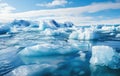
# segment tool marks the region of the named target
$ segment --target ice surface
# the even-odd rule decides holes
[[[67,40],[69,36],[69,33],[65,31],[67,30],[63,28],[59,28],[61,29],[55,30],[53,31],[52,36],[56,38]]]
[[[109,67],[113,69],[119,69],[120,67],[120,57],[119,53],[116,53],[114,49],[111,47],[102,45],[100,46],[93,46],[92,49],[92,56],[90,60],[90,63],[94,65],[108,66]]]
[[[114,26],[103,26],[101,29],[104,31],[109,31],[110,32],[116,29],[115,28]]]
[[[36,30],[40,32],[40,34],[46,35],[50,35],[56,38],[61,37],[59,38],[64,38],[68,39],[66,38],[77,40],[75,39],[80,40],[99,40],[103,39],[105,40],[110,39],[114,39],[114,41],[116,37],[115,36],[120,33],[120,27],[118,24],[117,26],[113,25],[108,26],[106,25],[87,26],[81,26],[79,27],[75,25],[71,22],[68,22],[60,23],[54,20],[38,21],[34,22],[36,21],[19,20],[14,20],[14,21],[6,25],[9,25],[7,26],[0,26],[0,34],[4,34],[10,31],[11,34],[11,32],[13,33],[17,33],[23,31],[34,31]]]
[[[54,30],[58,28],[57,27],[49,21],[40,21],[39,24],[39,29],[42,31],[46,29],[50,29]]]
[[[87,42],[80,42],[77,40],[68,40],[68,41],[71,45],[72,46],[77,48],[81,51],[90,51],[91,49],[91,43]]]
[[[76,31],[75,31],[70,34],[69,39],[73,39],[84,40],[95,40],[100,38],[100,34],[97,32],[93,30],[89,29],[87,29],[83,31],[81,29]]]
[[[88,30],[86,30],[80,34],[79,35],[79,39],[82,40],[92,40],[99,39],[99,35],[95,32],[97,31],[86,29]]]
[[[78,32],[74,31],[70,34],[69,39],[72,39],[77,40],[78,38]]]
[[[120,34],[118,34],[117,33],[116,38],[120,38]]]
[[[29,47],[28,47],[24,49],[20,52],[18,53],[22,56],[45,56],[58,55],[64,55],[77,53],[79,50],[69,45],[64,45],[66,46],[62,45],[55,44],[45,43],[41,44],[43,45],[37,45]]]

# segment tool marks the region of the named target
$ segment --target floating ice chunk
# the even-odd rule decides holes
[[[68,45],[64,45],[66,46],[62,45],[54,44],[46,43],[48,44],[44,43],[41,45],[37,45],[30,47],[28,47],[24,49],[20,52],[18,53],[22,56],[46,56],[59,55],[65,55],[77,53],[79,50],[75,48]]]
[[[44,20],[42,25],[47,26],[45,27],[53,29],[64,28],[71,28],[73,25],[73,23],[71,22],[60,23],[55,20],[48,20],[50,21],[45,20],[45,22]]]
[[[69,39],[72,39],[77,40],[78,38],[78,32],[75,31],[71,33],[69,37]]]
[[[118,55],[112,47],[101,45],[103,46],[93,46],[92,49],[92,56],[90,60],[90,63],[96,65],[107,66],[113,69],[117,69],[120,68],[120,58],[119,53]]]
[[[94,30],[88,29],[87,29],[83,31],[81,30],[77,30],[71,33],[69,37],[69,39],[73,39],[84,40],[96,40],[100,38],[100,34]]]
[[[26,20],[15,20],[10,24],[13,26],[14,26],[21,27],[19,26],[25,27],[30,26],[30,22]]]
[[[0,25],[0,34],[5,34],[10,31],[10,27],[7,25]]]
[[[116,38],[120,38],[120,34],[118,34],[117,33]]]
[[[69,37],[69,33],[66,32],[65,29],[59,28],[61,29],[55,30],[53,31],[52,36],[56,38],[63,39],[67,39]]]
[[[119,32],[120,32],[120,25],[116,27],[116,31]]]
[[[4,35],[0,35],[0,38],[7,38],[12,36],[9,34],[2,34]]]
[[[92,64],[96,64],[105,65],[107,66],[110,61],[111,61],[113,56],[114,56],[114,51],[111,47],[107,46],[93,46],[92,49],[92,57],[90,61]]]
[[[116,29],[115,28],[114,26],[104,26],[101,28],[102,32],[106,32],[107,33],[112,32]]]
[[[44,29],[46,30],[39,32],[44,35],[49,35],[47,36],[52,35],[53,31],[52,29],[46,28],[48,29]]]
[[[99,39],[99,36],[96,31],[92,30],[87,30],[84,32],[84,36],[83,39],[85,36],[85,40],[90,40]]]
[[[53,25],[53,24],[48,21],[42,21],[40,22],[39,23],[39,29],[42,31],[49,28],[49,29],[53,29],[53,30],[57,28],[57,27]]]

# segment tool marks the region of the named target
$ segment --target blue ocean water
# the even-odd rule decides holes
[[[59,23],[54,20],[52,20],[48,22],[38,23],[34,23],[30,21],[22,20],[16,20],[12,22],[7,24],[2,24],[0,27],[0,76],[120,76],[120,29],[120,25],[112,25],[108,26],[104,25],[98,26],[100,25],[94,26],[81,26],[79,27],[70,22],[64,23]]]
[[[63,38],[57,37],[59,38],[55,38],[51,36],[40,34],[40,32],[38,31],[22,31],[20,32],[12,33],[1,35],[0,36],[0,76],[120,76],[120,70],[118,69],[110,69],[109,67],[103,66],[99,66],[91,65],[89,62],[89,61],[91,57],[91,47],[97,45],[106,45],[112,47],[118,51],[116,52],[120,52],[120,41],[113,41],[115,40],[107,41],[86,41],[74,40],[70,40]],[[25,56],[21,57],[19,54],[24,48],[32,46],[39,44],[39,45],[43,45],[45,43],[49,44],[48,43],[56,45],[62,45],[63,49],[66,45],[69,46],[68,44],[74,44],[75,46],[79,46],[79,53],[75,53],[71,54],[71,53],[63,55],[57,55],[54,54],[46,56],[47,55],[41,56]]]

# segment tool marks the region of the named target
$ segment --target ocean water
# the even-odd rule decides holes
[[[120,76],[120,69],[110,69],[109,67],[103,66],[99,66],[91,65],[89,62],[90,59],[92,54],[91,51],[91,47],[97,45],[106,45],[112,47],[118,51],[116,52],[120,52],[120,41],[109,40],[108,42],[107,40],[101,41],[87,41],[73,40],[69,40],[65,38],[60,38],[58,37],[56,38],[52,36],[40,34],[40,32],[38,31],[20,31],[22,32],[8,33],[10,34],[0,35],[0,76]],[[64,45],[63,47],[67,45],[65,44],[74,44],[75,46],[79,46],[79,53],[68,54],[64,55],[56,55],[42,56],[38,56],[20,57],[20,55],[18,53],[24,49],[24,48],[36,45],[38,44],[41,45],[44,43],[50,43],[56,45]]]

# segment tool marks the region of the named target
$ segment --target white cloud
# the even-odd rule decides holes
[[[119,18],[117,19],[107,20],[97,21],[94,17],[90,17],[84,16],[82,15],[87,12],[89,13],[93,13],[98,12],[103,10],[116,9],[120,9],[120,3],[115,3],[109,2],[107,3],[94,3],[90,5],[86,6],[79,7],[69,8],[54,9],[48,10],[38,10],[23,12],[20,13],[0,14],[0,20],[3,21],[8,21],[16,19],[29,19],[36,20],[34,19],[38,20],[39,19],[44,20],[55,19],[62,22],[63,21],[71,21],[77,24],[94,24],[109,23],[120,23]],[[102,19],[104,19],[103,17]]]
[[[66,0],[53,0],[53,1],[49,3],[39,4],[35,4],[38,6],[42,6],[49,7],[62,6],[63,6],[69,2]]]
[[[0,13],[10,13],[15,10],[15,8],[11,6],[6,3],[4,3],[0,2]]]
[[[90,13],[92,13],[104,10],[111,9],[120,9],[120,3],[116,3],[109,2],[105,3],[94,3],[89,6],[83,7],[89,10],[87,11]]]
[[[16,15],[18,17],[29,17],[44,16],[72,16],[70,15],[77,16],[87,12],[89,13],[93,13],[105,10],[114,9],[120,9],[120,3],[113,3],[109,2],[107,3],[96,3],[86,6],[81,7],[67,8],[56,9],[44,10],[37,10],[25,12],[19,13],[14,13],[14,15]]]

